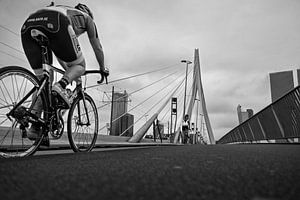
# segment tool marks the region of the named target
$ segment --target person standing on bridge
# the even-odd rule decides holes
[[[101,73],[106,76],[109,72],[105,69],[104,62],[104,54],[98,35],[91,10],[85,5],[80,3],[74,7],[59,5],[55,6],[53,2],[51,5],[47,7],[39,9],[27,18],[21,29],[21,36],[23,48],[26,56],[35,74],[40,81],[43,77],[43,70],[42,65],[41,48],[37,42],[31,37],[31,32],[34,28],[39,31],[48,38],[49,43],[50,61],[52,63],[52,55],[51,51],[53,51],[59,62],[65,70],[63,77],[53,85],[52,89],[64,104],[66,108],[70,108],[69,96],[66,90],[66,86],[73,81],[81,77],[85,71],[85,60],[83,56],[79,42],[77,38],[81,35],[86,32],[89,38],[90,43],[92,47],[99,65]],[[40,127],[31,126],[27,135],[29,139],[35,139],[40,135],[41,129]],[[39,98],[34,107],[37,116],[42,114],[42,104]]]
[[[187,144],[188,139],[189,135],[190,126],[189,115],[186,114],[184,117],[184,119],[182,123],[182,138],[183,144]]]

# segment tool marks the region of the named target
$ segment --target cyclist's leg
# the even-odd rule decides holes
[[[72,62],[65,62],[59,58],[57,58],[57,59],[61,66],[65,69],[65,73],[63,77],[66,78],[69,82],[70,83],[75,80],[76,81],[85,71],[85,62],[84,58],[81,62],[77,63],[77,60],[76,63]]]
[[[60,63],[66,70],[61,80],[54,84],[53,89],[56,92],[61,96],[66,103],[70,106],[68,100],[68,96],[65,90],[65,88],[69,83],[78,78],[85,72],[85,61],[81,51],[77,37],[67,17],[61,15],[60,20],[60,28],[59,32],[54,35],[51,39],[50,46]]]

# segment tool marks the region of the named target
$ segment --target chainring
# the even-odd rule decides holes
[[[55,116],[51,119],[51,124],[50,131],[51,129],[50,133],[53,139],[60,139],[62,137],[64,130],[64,122],[61,112],[61,110],[57,110],[56,112],[57,112]]]

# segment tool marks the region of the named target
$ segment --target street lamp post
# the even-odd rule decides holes
[[[186,94],[187,80],[188,66],[188,65],[192,63],[191,61],[187,60],[181,60],[182,63],[186,63],[186,70],[185,83],[185,87],[184,100],[183,115],[183,119],[185,115],[186,103]]]

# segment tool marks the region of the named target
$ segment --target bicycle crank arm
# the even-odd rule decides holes
[[[40,124],[40,125],[44,126],[46,123],[44,120],[31,113],[27,115],[31,118],[29,118],[29,122],[34,123]]]

